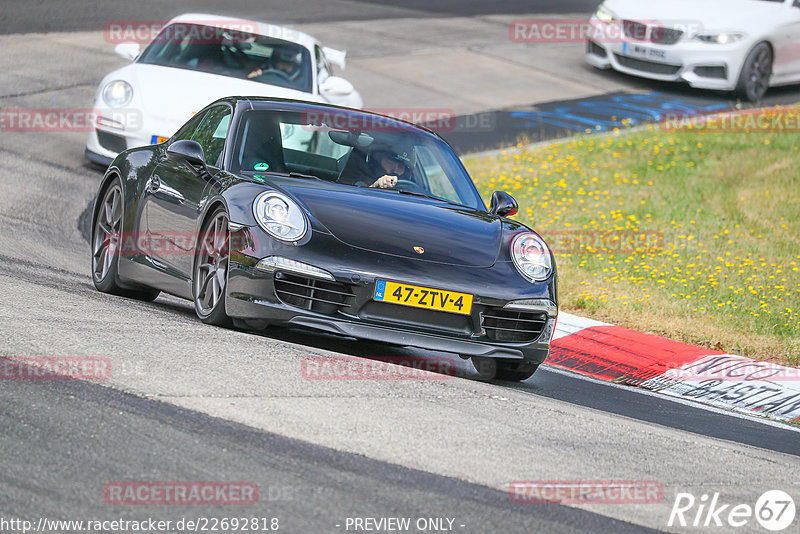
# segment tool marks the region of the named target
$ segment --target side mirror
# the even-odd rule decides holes
[[[362,96],[358,93],[350,82],[343,78],[335,76],[331,76],[319,85],[319,91],[321,95],[327,102],[338,105],[354,108],[361,108],[363,104]]]
[[[343,78],[335,76],[329,76],[319,87],[321,94],[325,97],[338,98],[342,98],[347,96],[354,92],[354,87],[350,82]]]
[[[166,152],[168,158],[174,161],[183,162],[190,165],[194,168],[198,166],[207,173],[207,168],[202,147],[197,141],[191,140],[178,140],[169,145]]]
[[[502,191],[496,191],[492,194],[490,209],[490,213],[504,217],[508,217],[517,213],[518,209],[518,204],[512,196]]]
[[[336,65],[342,69],[345,69],[346,63],[346,51],[340,50],[335,49],[327,47],[323,47],[322,50],[324,54],[330,63]]]
[[[125,59],[133,61],[139,56],[140,52],[140,45],[136,43],[121,43],[116,46],[114,50],[117,55]]]

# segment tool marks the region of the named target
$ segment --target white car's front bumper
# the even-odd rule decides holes
[[[624,73],[657,80],[670,81],[684,81],[693,87],[720,90],[732,90],[736,87],[740,71],[745,59],[751,43],[745,40],[725,45],[711,44],[688,40],[684,37],[674,44],[668,45],[630,39],[619,42],[598,42],[591,40],[587,42],[586,59],[589,64],[601,69],[611,68]]]
[[[94,130],[89,133],[85,151],[86,157],[92,162],[103,165],[108,165],[115,158],[118,153],[130,148],[155,144],[164,140],[172,135],[189,117],[182,121],[169,120],[151,116],[143,115],[137,111],[115,110],[102,109],[99,102],[95,105],[98,115],[98,123]]]

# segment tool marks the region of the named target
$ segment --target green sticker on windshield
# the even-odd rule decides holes
[[[263,183],[266,181],[266,177],[262,175],[253,175],[252,178],[256,181]]]
[[[268,163],[264,162],[259,162],[254,165],[253,169],[257,171],[264,171],[269,169],[269,167]]]

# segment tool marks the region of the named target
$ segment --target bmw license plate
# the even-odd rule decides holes
[[[382,280],[377,280],[373,300],[414,307],[461,314],[470,314],[473,299],[473,295],[425,287]]]
[[[651,48],[635,44],[630,44],[626,42],[623,42],[623,54],[625,55],[638,57],[647,59],[664,61],[667,59],[665,51],[659,49]]]

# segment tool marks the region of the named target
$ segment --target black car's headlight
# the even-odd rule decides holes
[[[516,236],[512,242],[511,247],[511,255],[515,266],[522,276],[533,282],[546,280],[551,274],[553,270],[553,265],[548,247],[540,237],[534,233],[524,232]]]
[[[300,207],[291,199],[281,193],[269,191],[261,194],[254,200],[253,211],[257,223],[268,233],[279,240],[288,241],[297,241],[305,235],[308,227],[305,217]]]

